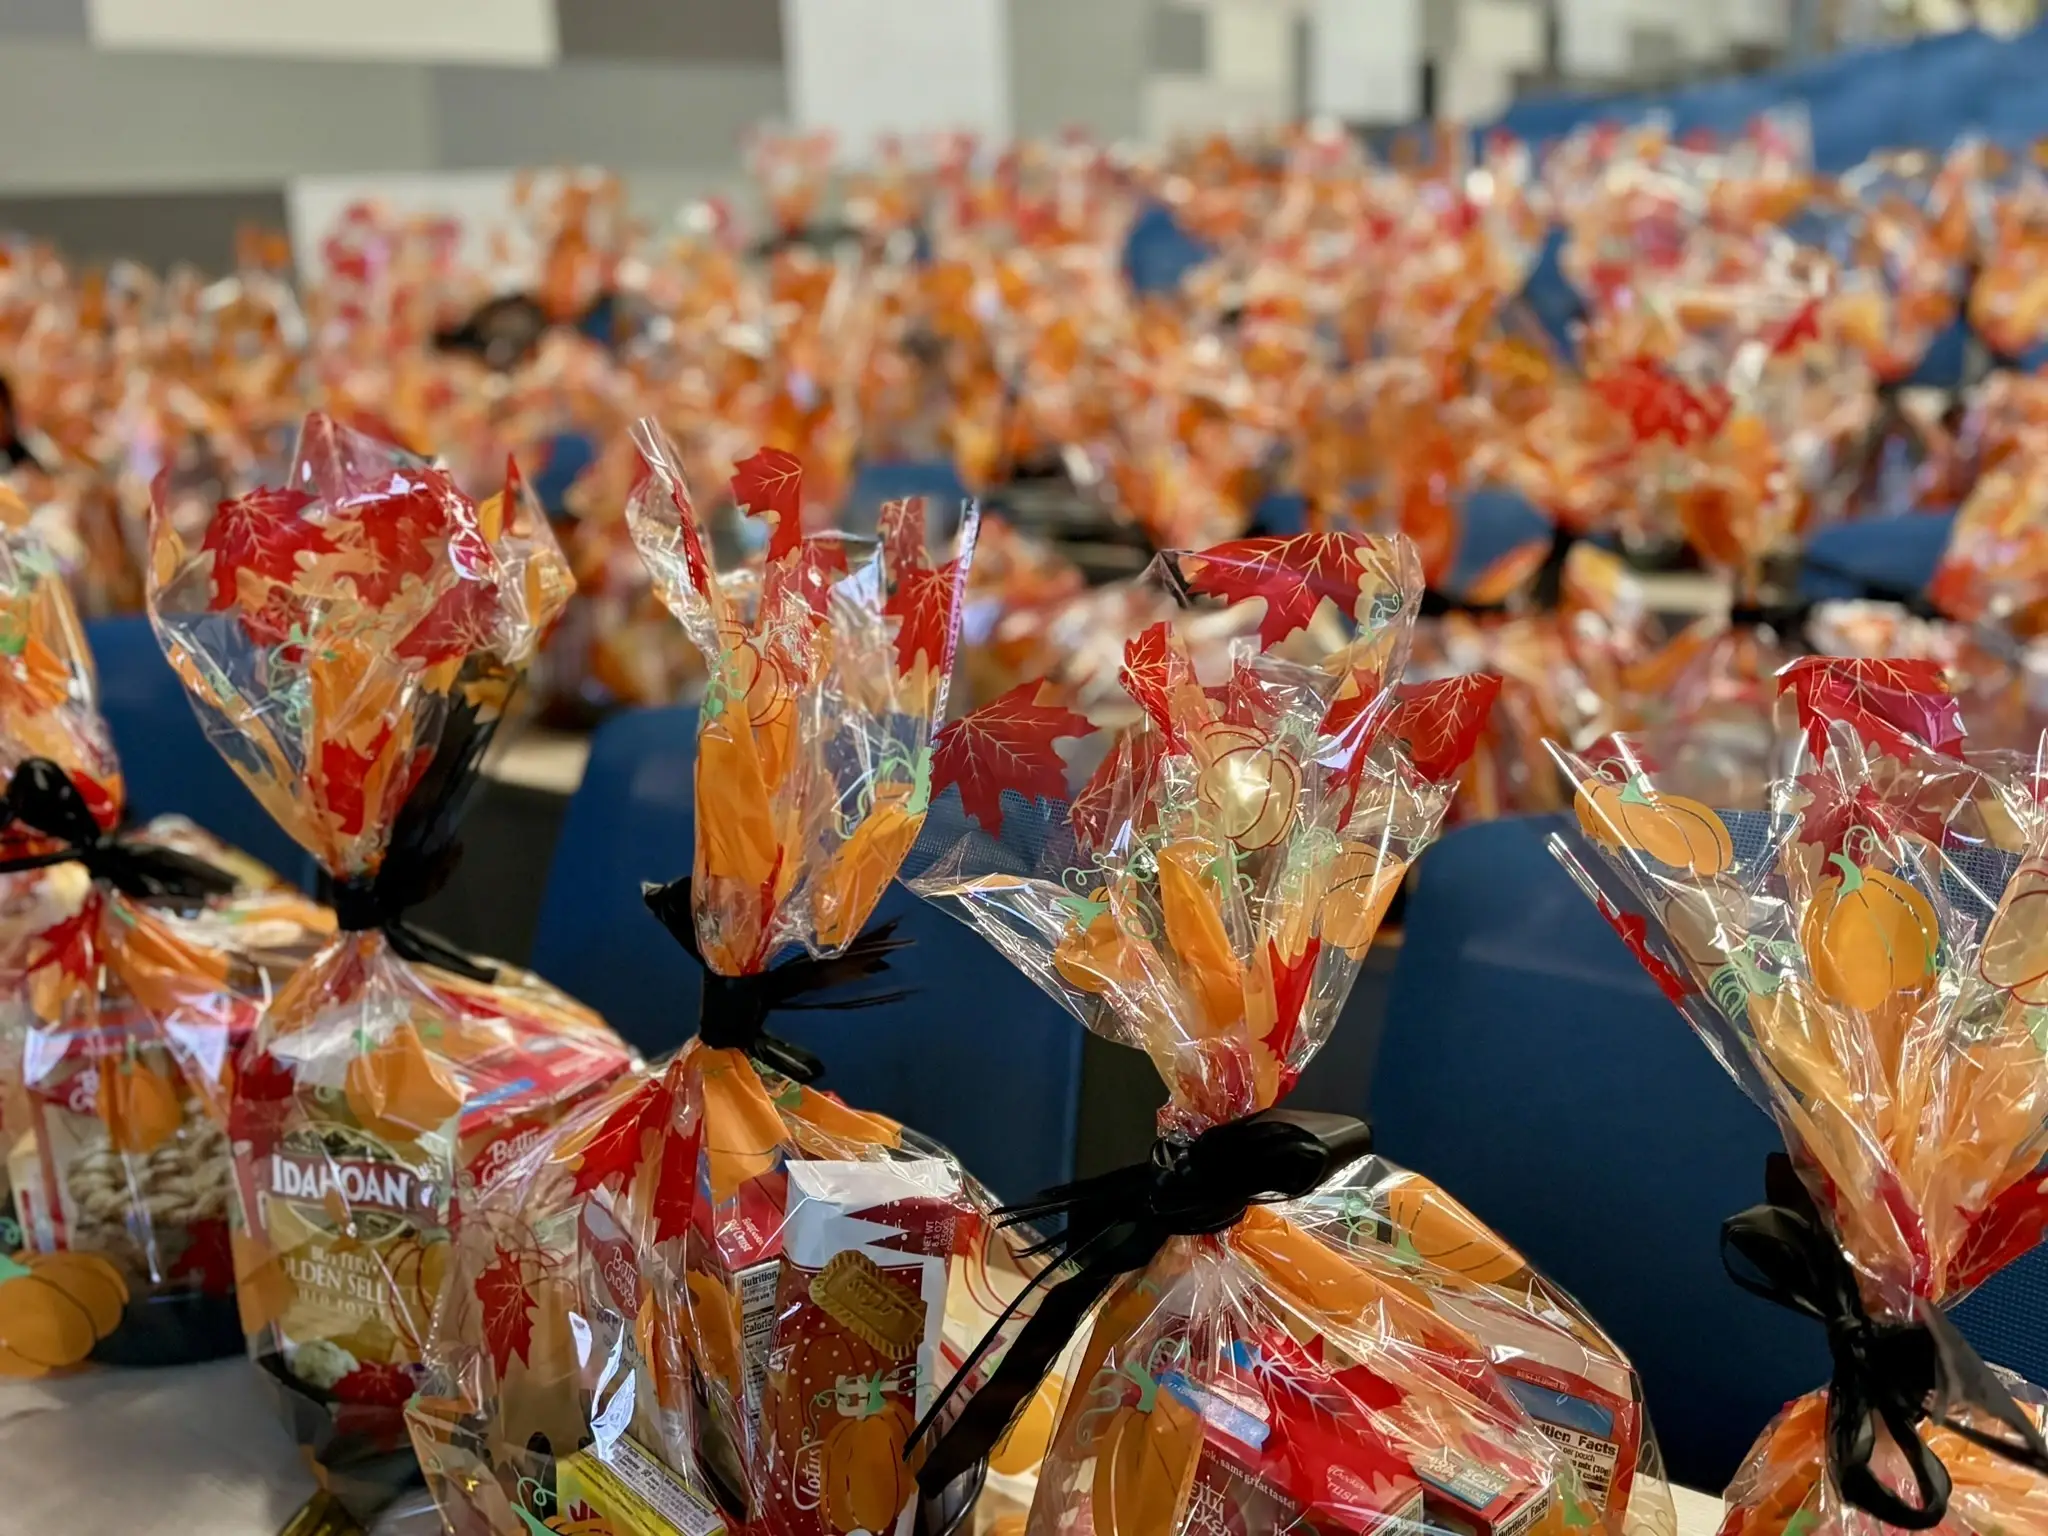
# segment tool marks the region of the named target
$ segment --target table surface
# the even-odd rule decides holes
[[[314,1489],[312,1480],[285,1430],[274,1418],[247,1362],[227,1359],[204,1365],[148,1371],[100,1371],[52,1381],[0,1381],[0,1508],[0,1536],[41,1536],[50,1531],[121,1532],[126,1536],[272,1536]],[[1712,1536],[1721,1519],[1720,1499],[1677,1488],[1679,1536]],[[396,1510],[379,1522],[374,1536],[425,1536],[439,1525],[424,1509]]]

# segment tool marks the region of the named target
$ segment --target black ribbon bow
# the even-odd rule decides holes
[[[889,968],[891,954],[912,942],[896,936],[894,919],[863,933],[840,955],[822,959],[801,953],[763,971],[737,976],[725,976],[706,963],[697,938],[691,898],[692,878],[686,876],[667,884],[643,883],[642,896],[650,911],[703,968],[699,1037],[707,1047],[741,1050],[759,1064],[799,1084],[811,1084],[824,1074],[824,1062],[812,1052],[766,1031],[767,1016],[776,1011],[841,1011],[886,1006],[903,1000],[910,994],[902,989],[835,999],[813,999],[809,995],[879,974]]]
[[[404,912],[429,900],[444,888],[461,858],[461,843],[449,840],[430,853],[414,857],[408,849],[392,848],[374,875],[360,875],[338,880],[323,874],[320,895],[335,911],[337,925],[343,932],[381,931],[394,952],[414,963],[427,964],[480,983],[494,982],[498,970],[406,918]]]
[[[1727,1219],[1722,1227],[1722,1261],[1733,1279],[1751,1292],[1824,1323],[1834,1364],[1827,1405],[1827,1457],[1830,1476],[1846,1501],[1898,1529],[1928,1530],[1942,1523],[1952,1486],[1948,1472],[1917,1431],[1929,1420],[2017,1464],[2048,1474],[2048,1444],[1995,1373],[1934,1303],[1919,1300],[1913,1322],[1875,1321],[1865,1310],[1856,1275],[1788,1157],[1773,1153],[1766,1165],[1766,1202]],[[1872,1467],[1881,1423],[1913,1476],[1918,1502],[1909,1502],[1883,1482]],[[1950,1416],[1956,1406],[1980,1412],[2012,1432],[2010,1438]]]
[[[18,823],[66,845],[62,849],[0,860],[0,872],[18,872],[73,862],[81,863],[94,879],[104,880],[129,898],[195,901],[225,895],[236,888],[236,877],[188,853],[106,832],[95,819],[81,790],[66,770],[52,760],[38,757],[27,759],[16,768],[0,801],[0,821]]]
[[[1212,1128],[1188,1142],[1158,1140],[1149,1161],[1059,1186],[996,1213],[1002,1228],[1064,1216],[1062,1232],[1023,1251],[1024,1258],[1051,1255],[1047,1265],[1006,1309],[964,1362],[911,1435],[905,1457],[912,1457],[957,1391],[998,1342],[1007,1324],[1041,1285],[1051,1284],[1038,1308],[1021,1329],[1000,1364],[936,1441],[918,1471],[919,1483],[929,1498],[992,1452],[1098,1302],[1121,1276],[1145,1268],[1174,1237],[1220,1234],[1240,1222],[1251,1206],[1304,1197],[1341,1169],[1372,1151],[1370,1128],[1350,1117],[1273,1108]],[[1054,1283],[1050,1277],[1070,1265],[1073,1272]]]

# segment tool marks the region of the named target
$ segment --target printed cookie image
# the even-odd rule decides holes
[[[886,1278],[877,1264],[861,1252],[849,1251],[837,1254],[811,1283],[808,1294],[813,1302],[846,1331],[891,1361],[901,1361],[913,1353],[924,1328],[924,1312],[916,1297],[900,1285]]]

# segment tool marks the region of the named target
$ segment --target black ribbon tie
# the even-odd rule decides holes
[[[1048,1262],[977,1344],[910,1437],[905,1459],[915,1456],[952,1398],[1001,1338],[1004,1328],[1042,1284],[1051,1286],[992,1374],[933,1443],[916,1475],[929,1498],[993,1451],[1094,1308],[1121,1276],[1147,1267],[1173,1238],[1221,1234],[1241,1221],[1251,1206],[1301,1198],[1372,1149],[1370,1127],[1346,1116],[1272,1108],[1211,1128],[1190,1141],[1158,1140],[1149,1161],[1058,1186],[996,1213],[1001,1228],[1064,1217],[1062,1232],[1023,1251],[1023,1258],[1050,1255]],[[1053,1282],[1055,1272],[1071,1267],[1066,1277]]]
[[[1727,1218],[1722,1227],[1723,1262],[1734,1281],[1759,1296],[1824,1323],[1833,1360],[1826,1419],[1828,1473],[1847,1502],[1900,1530],[1929,1530],[1941,1523],[1948,1509],[1952,1483],[1948,1471],[1917,1431],[1929,1420],[2017,1464],[2048,1475],[2048,1445],[1997,1375],[1932,1301],[1917,1299],[1913,1321],[1874,1320],[1865,1309],[1855,1272],[1789,1159],[1780,1152],[1766,1161],[1766,1203]],[[1917,1502],[1909,1502],[1880,1479],[1872,1465],[1881,1425],[1900,1452],[1914,1480]],[[2012,1432],[2009,1438],[1950,1416],[1956,1405],[1980,1412]]]
[[[913,942],[896,935],[894,919],[864,932],[842,953],[825,959],[799,953],[763,971],[736,976],[723,975],[706,962],[698,942],[691,899],[692,879],[687,876],[665,884],[643,883],[642,897],[652,914],[702,967],[703,979],[698,1037],[711,1048],[740,1050],[762,1066],[800,1084],[812,1084],[824,1074],[824,1062],[812,1052],[766,1031],[768,1015],[780,1011],[844,1011],[892,1005],[910,996],[905,989],[841,998],[815,998],[811,995],[886,972],[892,954]]]
[[[35,756],[18,764],[0,800],[0,821],[16,822],[65,845],[58,850],[0,860],[0,873],[20,872],[74,862],[130,898],[195,901],[226,895],[236,889],[236,877],[188,853],[106,832],[95,819],[81,790],[66,770],[52,760]]]
[[[394,846],[374,874],[338,879],[323,877],[321,895],[334,909],[338,928],[345,932],[381,931],[395,953],[412,962],[430,965],[479,983],[495,982],[497,970],[454,946],[448,940],[406,919],[405,911],[430,899],[444,887],[461,857],[461,843],[449,841],[431,856],[414,857],[406,850]]]

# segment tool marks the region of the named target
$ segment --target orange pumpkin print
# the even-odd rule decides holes
[[[752,728],[742,713],[730,708],[706,720],[699,736],[696,776],[697,857],[703,876],[732,881],[750,891],[757,891],[773,878],[779,853],[772,812],[770,787]]]
[[[736,1395],[741,1387],[741,1343],[738,1301],[729,1287],[713,1275],[692,1269],[685,1278],[693,1353],[700,1370]]]
[[[1188,1510],[1204,1437],[1200,1415],[1144,1372],[1141,1366],[1126,1367],[1138,1380],[1142,1392],[1137,1402],[1118,1410],[1097,1446],[1092,1496],[1093,1521],[1100,1536],[1158,1536],[1179,1531]]]
[[[1299,764],[1284,749],[1261,740],[1251,743],[1233,744],[1205,765],[1198,782],[1198,794],[1224,836],[1246,850],[1266,848],[1280,841],[1292,825],[1299,802],[1301,779]]]
[[[1831,1002],[1863,1011],[1874,1011],[1898,993],[1921,989],[1932,977],[1940,940],[1937,916],[1927,898],[1907,882],[1875,866],[1859,867],[1843,853],[1829,856],[1841,874],[1825,881],[1808,906],[1801,923],[1801,944],[1816,986]]]
[[[392,1139],[409,1140],[440,1128],[458,1114],[463,1102],[463,1090],[443,1064],[431,1055],[413,1024],[400,1023],[383,1042],[359,1052],[346,1069],[344,1089],[347,1106],[364,1130]]]
[[[97,1086],[97,1107],[114,1150],[126,1155],[145,1156],[177,1135],[185,1120],[179,1086],[172,1076],[131,1057],[100,1062]]]
[[[102,1256],[74,1250],[54,1253],[0,1257],[0,1377],[33,1378],[83,1363],[100,1340],[112,1334],[120,1323],[130,1295],[118,1270]]]
[[[859,1414],[839,1416],[826,1432],[822,1445],[823,1507],[829,1529],[842,1533],[887,1531],[916,1490],[914,1479],[903,1455],[913,1424],[908,1408],[900,1399],[883,1397],[878,1378],[867,1381],[867,1400]]]
[[[815,905],[818,944],[828,949],[837,949],[855,939],[916,840],[925,818],[906,809],[900,797],[879,802],[826,862],[819,874]]]
[[[1048,1374],[992,1453],[989,1464],[992,1472],[1007,1476],[1026,1475],[1041,1464],[1047,1451],[1063,1386],[1062,1378]]]
[[[703,1145],[713,1203],[722,1205],[734,1199],[747,1181],[772,1171],[779,1162],[787,1129],[780,1113],[750,1061],[739,1051],[703,1049],[702,1074],[704,1113]]]
[[[1063,979],[1078,990],[1096,996],[1137,987],[1143,979],[1143,969],[1137,953],[1108,903],[1105,892],[1098,891],[1093,899],[1103,904],[1084,923],[1071,920],[1053,954],[1054,966]]]
[[[1703,877],[1721,874],[1733,864],[1733,847],[1727,828],[1711,808],[1687,797],[1657,794],[1643,778],[1636,776],[1620,787],[1596,779],[1580,785],[1574,802],[1579,825],[1589,837],[1607,846],[1640,850],[1660,863]]]
[[[2028,863],[2016,870],[2001,898],[1998,911],[1987,928],[1980,956],[1980,971],[1987,982],[2012,993],[2017,1000],[2031,1006],[2048,1006],[2048,922],[2044,922],[2043,898],[2048,898],[2048,866]]]
[[[1167,940],[1179,960],[1182,985],[1195,1007],[1191,1023],[1208,1034],[1219,1033],[1236,1023],[1243,1014],[1243,974],[1225,926],[1219,893],[1208,872],[1227,857],[1220,847],[1204,838],[1185,838],[1161,848],[1158,857],[1159,890]]]

